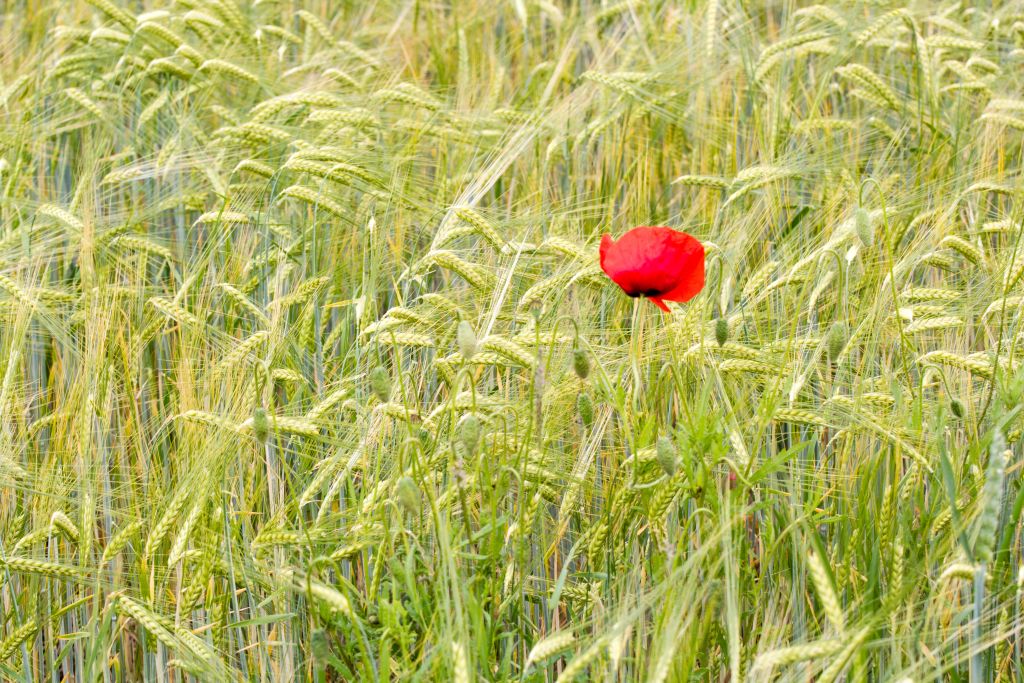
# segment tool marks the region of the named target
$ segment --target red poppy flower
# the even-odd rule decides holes
[[[684,302],[693,298],[703,288],[705,280],[704,247],[697,239],[686,233],[666,227],[643,227],[634,228],[615,241],[608,234],[603,235],[600,247],[600,263],[605,273],[631,297],[645,296],[665,312],[670,311],[664,301]]]

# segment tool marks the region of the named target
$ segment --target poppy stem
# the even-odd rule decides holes
[[[629,328],[633,331],[632,345],[633,348],[632,359],[635,371],[636,365],[640,358],[641,339],[643,341],[643,316],[640,311],[640,296],[633,300],[633,321]]]
[[[642,348],[643,330],[642,324],[643,318],[640,305],[641,299],[638,297],[633,300],[633,311],[631,327],[634,332],[632,339],[631,365],[633,369],[635,379],[638,383],[640,378],[639,367],[639,362]]]

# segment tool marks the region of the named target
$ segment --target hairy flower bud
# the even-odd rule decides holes
[[[675,446],[672,440],[666,436],[660,436],[657,442],[656,451],[656,457],[659,464],[668,476],[673,476],[677,469],[677,455]]]
[[[594,406],[589,394],[585,392],[581,392],[577,397],[577,411],[584,426],[588,427],[592,424],[594,416]]]
[[[845,323],[837,321],[829,329],[827,335],[827,351],[829,359],[834,363],[847,344],[848,331]]]
[[[253,432],[258,441],[265,443],[269,437],[269,421],[266,412],[263,408],[257,408],[253,414]]]
[[[390,399],[391,389],[391,382],[387,371],[383,366],[378,366],[371,371],[370,378],[370,383],[371,389],[376,397],[382,402],[386,402]]]
[[[471,413],[465,416],[461,421],[458,437],[467,457],[473,457],[476,453],[482,433],[482,427],[479,418],[475,415]]]
[[[475,333],[472,327],[468,321],[464,320],[459,322],[456,335],[458,348],[460,353],[465,360],[471,360],[477,351],[478,345],[478,341]]]
[[[573,367],[576,374],[580,379],[585,379],[588,377],[590,370],[589,360],[584,350],[578,346],[574,348],[573,355]]]
[[[717,344],[721,347],[728,341],[729,331],[728,321],[724,318],[720,317],[715,319],[715,327],[714,331]]]
[[[860,207],[854,212],[855,229],[857,236],[865,247],[870,247],[874,240],[874,230],[870,214],[866,209]]]
[[[954,397],[950,399],[950,409],[954,416],[958,419],[963,419],[965,415],[965,408],[962,402],[958,399]]]
[[[401,506],[411,513],[415,513],[419,511],[420,507],[420,490],[413,479],[408,476],[403,476],[398,481],[396,485],[396,492],[398,500]]]

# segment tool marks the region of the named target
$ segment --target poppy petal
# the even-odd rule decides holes
[[[649,300],[654,304],[661,309],[666,312],[671,312],[669,307],[665,304],[661,297],[650,297]]]
[[[684,270],[675,288],[664,294],[662,298],[670,301],[685,302],[693,298],[704,288],[705,280],[704,250],[701,246],[699,256],[691,252],[686,258],[687,266]]]

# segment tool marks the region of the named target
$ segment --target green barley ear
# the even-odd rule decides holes
[[[465,416],[462,420],[460,425],[458,438],[460,443],[465,450],[466,457],[472,458],[476,453],[480,440],[482,432],[481,424],[479,418],[472,413]]]
[[[387,370],[382,366],[375,367],[370,375],[370,381],[371,389],[376,397],[383,403],[389,402],[391,392],[391,382]]]
[[[874,240],[874,230],[869,212],[862,207],[858,207],[855,212],[854,216],[855,230],[858,237],[865,247],[870,247]]]
[[[829,359],[833,362],[835,362],[846,346],[848,335],[848,329],[844,322],[836,321],[830,328],[827,334],[827,351]]]
[[[590,370],[589,360],[585,352],[578,344],[578,339],[576,344],[574,344],[573,357],[573,367],[576,374],[580,379],[585,379],[588,377]]]
[[[254,434],[258,441],[265,443],[269,436],[269,421],[266,412],[263,408],[257,408],[253,414],[253,428]]]
[[[528,670],[533,663],[544,661],[550,657],[563,651],[572,645],[574,641],[574,633],[570,630],[553,632],[535,644],[528,654],[524,669]]]
[[[478,341],[475,333],[472,327],[468,321],[464,320],[458,323],[456,336],[458,349],[463,358],[468,361],[475,355],[478,347]]]
[[[674,475],[677,469],[677,454],[675,446],[672,440],[666,436],[660,436],[657,442],[656,453],[657,461],[667,475],[670,477]]]
[[[715,321],[715,330],[714,328],[715,339],[719,347],[722,347],[728,341],[729,331],[728,321],[722,317],[718,317]]]
[[[817,549],[812,548],[808,554],[808,569],[813,584],[822,604],[826,617],[841,634],[845,627],[845,620],[840,600],[824,558],[820,555]]]
[[[588,427],[593,423],[594,413],[593,403],[588,393],[582,391],[577,397],[577,410],[584,426]]]
[[[396,491],[399,503],[409,512],[414,514],[420,510],[420,490],[412,478],[408,476],[403,476],[398,481],[396,487]]]
[[[1003,495],[1007,449],[1006,442],[1001,430],[997,430],[993,436],[989,451],[989,459],[985,474],[982,498],[982,507],[979,519],[974,551],[975,559],[980,562],[989,562],[992,558]]]

